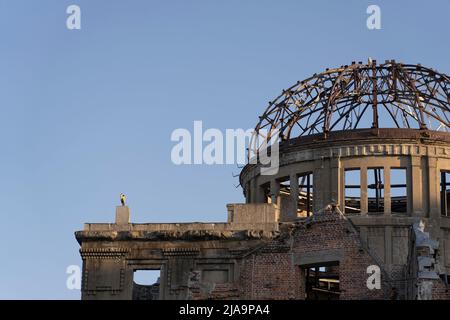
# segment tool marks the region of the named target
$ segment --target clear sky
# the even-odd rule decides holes
[[[419,63],[450,74],[449,35],[450,1],[354,1],[181,0],[177,1],[87,0],[0,0],[0,125],[1,143],[0,172],[1,230],[0,299],[79,299],[80,291],[66,289],[67,265],[82,265],[73,231],[82,229],[84,222],[112,222],[120,191],[126,193],[134,222],[226,221],[226,203],[243,202],[243,195],[233,174],[240,172],[236,165],[206,165],[176,166],[171,162],[170,153],[175,143],[169,140],[175,128],[192,129],[194,120],[202,120],[205,128],[252,128],[270,100],[295,82],[325,69],[373,57],[381,62],[388,59],[411,63]],[[67,30],[66,25],[66,7],[74,3],[81,7],[81,30]],[[369,30],[366,26],[368,4],[378,4],[381,9],[382,30]]]

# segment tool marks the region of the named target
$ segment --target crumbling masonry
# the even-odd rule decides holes
[[[450,272],[450,114],[449,77],[430,68],[387,61],[379,65],[371,59],[368,64],[358,63],[327,70],[295,84],[270,103],[255,128],[255,137],[263,133],[268,140],[275,137],[279,139],[279,168],[269,175],[261,173],[264,165],[250,161],[243,169],[239,177],[247,203],[227,205],[229,221],[217,223],[160,223],[138,224],[130,223],[130,209],[126,206],[117,206],[115,223],[95,224],[87,223],[82,231],[76,232],[83,264],[82,299],[449,299],[447,283]],[[137,270],[160,270],[159,283],[145,286],[134,283],[133,276]],[[379,267],[381,283],[379,289],[368,284],[370,266]],[[258,145],[255,138],[250,145],[253,151],[272,150],[274,146]]]

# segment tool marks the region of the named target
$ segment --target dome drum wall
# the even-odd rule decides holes
[[[278,173],[272,176],[260,175],[260,165],[247,165],[242,171],[240,177],[247,203],[274,203],[280,208],[279,223],[290,222],[303,219],[323,209],[333,202],[357,227],[370,246],[376,247],[386,266],[405,265],[407,257],[408,231],[413,223],[419,219],[426,221],[427,229],[433,238],[441,239],[443,247],[442,256],[447,273],[450,274],[450,173],[446,181],[442,180],[450,170],[450,134],[446,133],[409,129],[397,129],[396,133],[389,129],[369,130],[330,134],[325,140],[322,136],[312,137],[303,137],[283,142],[280,147],[280,165]],[[347,180],[349,171],[358,175],[351,177]],[[403,174],[403,182],[399,182],[399,172]],[[398,194],[398,190],[404,190],[404,194]]]
[[[347,134],[345,141],[337,134],[335,139],[331,136],[327,139],[311,139],[308,144],[305,138],[286,142],[280,146],[280,165],[279,172],[272,176],[259,174],[260,166],[256,165],[247,165],[241,172],[241,182],[248,203],[266,202],[264,195],[264,186],[269,187],[269,195],[273,198],[280,184],[284,181],[289,180],[289,184],[295,185],[296,177],[308,173],[313,173],[313,188],[315,192],[314,210],[320,210],[332,202],[340,204],[341,211],[345,212],[343,187],[344,171],[352,169],[361,169],[360,183],[362,196],[367,194],[364,181],[368,168],[384,168],[384,179],[385,198],[389,197],[389,173],[391,169],[402,168],[406,170],[408,197],[408,210],[407,215],[429,217],[435,209],[440,214],[439,196],[440,184],[440,172],[450,170],[450,134],[440,132],[435,139],[429,137],[417,139],[421,132],[414,130],[403,129],[398,136],[392,135],[389,129],[378,129],[379,136],[370,136],[370,130],[352,136]],[[361,214],[367,213],[365,204],[366,200],[362,199]],[[427,186],[434,188],[435,192],[421,192]],[[384,208],[385,214],[389,214],[389,203]],[[430,193],[422,195],[417,199],[418,193]]]

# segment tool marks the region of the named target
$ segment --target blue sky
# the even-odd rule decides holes
[[[0,247],[3,257],[0,266],[0,299],[79,299],[80,291],[66,289],[66,266],[81,263],[74,231],[82,229],[84,222],[112,222],[120,191],[127,194],[133,222],[226,221],[226,203],[243,202],[242,189],[236,188],[238,168],[232,165],[208,165],[175,166],[170,159],[172,131],[177,128],[192,129],[194,120],[202,120],[205,128],[252,128],[269,101],[293,83],[325,69],[372,57],[380,61],[388,59],[431,66],[444,73],[450,73],[449,50],[450,1],[269,1],[265,0],[191,1],[60,0],[46,1],[0,0],[0,132],[2,139],[0,175],[1,228]],[[370,3],[381,6],[382,30],[366,29],[366,8]],[[74,3],[81,7],[82,30],[66,29],[66,7]]]

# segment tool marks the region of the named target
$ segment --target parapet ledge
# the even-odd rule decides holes
[[[202,231],[228,231],[251,230],[278,230],[278,223],[237,223],[233,222],[229,223],[225,222],[212,222],[206,223],[194,222],[192,223],[130,223],[126,225],[120,225],[113,223],[85,223],[83,231],[86,232],[106,232],[121,231],[152,232],[177,231],[181,232],[193,230]]]
[[[83,230],[75,233],[78,242],[90,241],[138,240],[204,240],[227,239],[241,240],[242,239],[255,239],[272,238],[278,236],[279,228],[278,220],[279,210],[277,206],[270,204],[227,204],[228,214],[228,222],[198,222],[176,223],[130,223],[130,212],[128,206],[120,206],[116,208],[116,223],[85,223]]]

